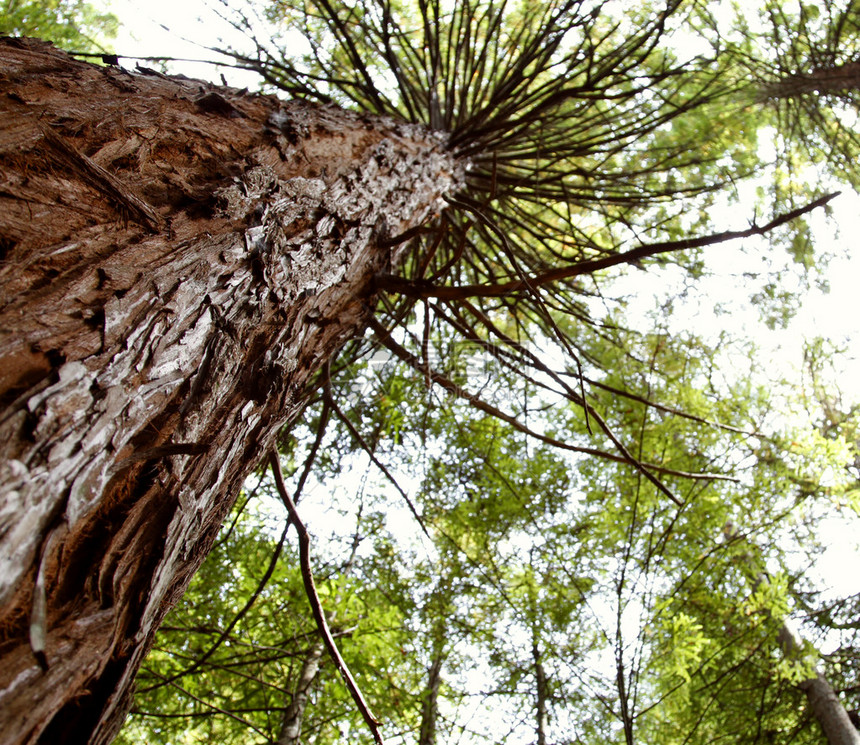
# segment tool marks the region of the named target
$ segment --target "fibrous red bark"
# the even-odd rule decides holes
[[[297,415],[305,386],[343,342],[362,330],[371,313],[373,277],[399,258],[388,240],[432,217],[463,177],[441,136],[411,125],[179,79],[80,63],[41,42],[0,40],[0,559],[0,743],[110,742],[123,719],[135,673],[161,620],[203,559],[244,478],[271,446],[279,429]]]

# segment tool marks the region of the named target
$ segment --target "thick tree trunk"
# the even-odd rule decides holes
[[[790,98],[812,93],[817,94],[836,94],[860,91],[860,62],[851,62],[843,65],[827,68],[820,68],[807,73],[798,73],[787,75],[761,87],[758,96],[761,101],[772,99]]]
[[[202,560],[244,479],[273,442],[279,429],[297,415],[305,385],[342,343],[363,329],[372,307],[372,276],[398,260],[387,241],[440,211],[443,193],[459,188],[461,174],[440,136],[414,126],[167,77],[150,71],[138,74],[76,62],[40,41],[0,39],[0,582],[0,743],[110,742],[122,721],[137,668],[156,628]]]

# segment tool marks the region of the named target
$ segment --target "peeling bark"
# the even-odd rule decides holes
[[[420,224],[442,209],[442,195],[458,190],[463,176],[440,135],[418,127],[142,71],[138,74],[76,62],[41,41],[1,39],[0,49],[0,526],[0,743],[110,742],[125,716],[135,673],[163,616],[179,597],[208,550],[245,477],[271,446],[278,430],[297,416],[306,383],[345,341],[361,331],[372,313],[372,277],[399,259],[383,240]]]

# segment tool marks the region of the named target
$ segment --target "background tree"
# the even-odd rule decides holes
[[[15,36],[30,36],[52,41],[61,48],[78,51],[107,53],[112,51],[106,42],[116,37],[119,22],[114,14],[102,11],[92,4],[83,0],[3,0],[0,4],[0,35]]]
[[[828,163],[835,176],[856,186],[856,161],[858,141],[851,125],[860,95],[860,7],[855,0],[843,0],[835,3],[765,2],[761,7],[740,12],[732,28],[726,31],[727,38],[721,39],[724,51],[753,81],[749,88],[753,97],[773,112],[774,142],[786,174],[800,179],[800,163]]]

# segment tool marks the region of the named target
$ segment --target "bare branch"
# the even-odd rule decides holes
[[[492,285],[442,286],[419,280],[411,280],[387,274],[376,277],[376,288],[415,298],[437,298],[447,300],[458,300],[473,297],[491,297],[506,296],[526,291],[554,282],[579,276],[626,263],[633,263],[656,255],[709,246],[748,237],[765,235],[772,230],[827,204],[842,192],[836,192],[821,197],[806,206],[793,210],[778,217],[763,226],[752,225],[749,229],[738,231],[726,231],[707,236],[676,241],[666,241],[643,245],[625,252],[578,263],[567,267],[559,267],[539,275]]]
[[[295,505],[285,485],[277,451],[273,449],[269,455],[269,461],[279,495],[289,511],[291,521],[295,524],[299,539],[301,572],[307,596],[317,625],[329,655],[340,673],[354,701],[371,732],[377,745],[385,745],[379,729],[379,722],[372,713],[351,673],[341,655],[330,630],[315,585],[310,560],[310,536],[299,516]]]

